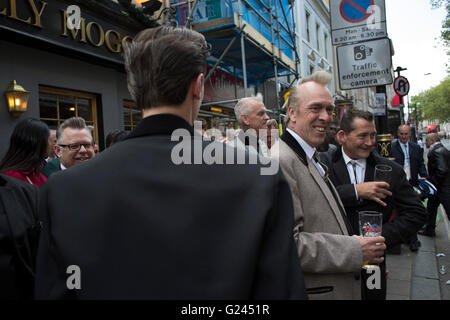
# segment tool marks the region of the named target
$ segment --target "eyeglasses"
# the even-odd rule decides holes
[[[91,143],[76,143],[72,144],[68,144],[66,145],[62,144],[58,144],[58,146],[62,147],[66,147],[70,150],[72,151],[76,151],[80,150],[81,146],[82,146],[86,149],[93,149],[93,144]]]

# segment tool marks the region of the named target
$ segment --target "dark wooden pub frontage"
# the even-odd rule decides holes
[[[117,129],[132,130],[141,117],[141,111],[137,110],[128,93],[122,55],[124,43],[142,29],[157,26],[154,22],[125,11],[122,5],[109,0],[104,1],[22,0],[0,0],[0,96],[0,156],[4,155],[8,147],[10,134],[18,121],[26,117],[41,119],[54,129],[66,119],[75,116],[82,116],[89,125],[94,126],[94,137],[103,150],[104,139],[108,132]],[[18,116],[10,112],[5,94],[14,80],[29,93],[27,110]],[[79,26],[68,25],[68,16],[67,9],[71,4],[80,7],[81,15]],[[69,11],[70,19],[75,11]]]

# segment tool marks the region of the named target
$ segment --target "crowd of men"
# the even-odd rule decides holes
[[[367,112],[349,110],[344,115],[335,138],[340,144],[319,155],[316,149],[323,145],[332,121],[333,99],[327,87],[331,76],[323,70],[301,80],[293,89],[288,101],[286,129],[280,139],[271,134],[277,123],[269,119],[263,101],[257,97],[244,98],[235,105],[236,118],[242,129],[235,139],[227,143],[200,138],[193,126],[203,99],[206,59],[209,55],[207,43],[202,35],[192,30],[165,26],[141,31],[124,51],[129,93],[143,111],[143,119],[129,135],[115,131],[108,139],[108,148],[96,156],[92,134],[82,118],[67,119],[49,138],[49,151],[44,173],[48,179],[39,189],[39,195],[30,187],[0,176],[1,195],[10,191],[21,201],[4,203],[5,211],[14,209],[28,220],[21,223],[20,233],[38,232],[39,238],[27,260],[27,277],[23,279],[6,279],[8,286],[1,288],[2,296],[16,296],[13,291],[33,289],[33,293],[19,296],[42,299],[371,299],[362,280],[364,264],[379,265],[383,284],[376,299],[386,299],[385,250],[398,244],[416,241],[414,236],[427,221],[424,234],[434,236],[435,209],[441,202],[449,215],[450,180],[448,168],[449,151],[443,147],[436,135],[427,136],[427,145],[430,149],[427,174],[419,160],[422,151],[415,154],[415,145],[409,144],[398,164],[379,156],[375,149],[376,130],[373,116]],[[377,211],[383,214],[382,236],[364,237],[359,235],[359,211]],[[417,186],[417,167],[421,176],[430,180],[438,188],[433,200],[428,202],[429,216],[413,186]],[[245,161],[254,153],[262,158],[270,157],[278,162],[280,170],[270,175],[262,175],[260,169],[268,162],[228,161],[238,157],[237,149],[246,149]],[[180,164],[173,163],[173,151],[178,142],[173,140],[173,133],[180,130],[187,133],[189,152],[183,156],[193,160]],[[390,182],[374,181],[374,169],[377,164],[389,165],[393,169]],[[198,142],[203,150],[215,149],[216,163],[196,162]],[[399,142],[405,144],[401,133],[409,128],[400,127]],[[0,279],[5,276],[1,264]],[[19,286],[25,281],[34,285]]]

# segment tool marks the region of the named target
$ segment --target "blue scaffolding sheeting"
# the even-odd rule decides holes
[[[296,59],[293,35],[293,18],[292,9],[289,5],[289,0],[241,0],[239,9],[239,1],[235,0],[220,1],[216,0],[199,0],[192,14],[192,25],[194,29],[204,34],[208,41],[212,46],[212,56],[209,63],[214,64],[224,51],[234,37],[240,37],[241,33],[239,15],[242,14],[243,31],[245,35],[244,47],[247,80],[249,85],[257,85],[271,77],[283,75],[296,73]],[[242,49],[240,41],[235,41],[219,64],[220,68],[242,79],[244,78]],[[189,15],[189,8],[185,5],[177,9],[177,20],[180,25],[186,25]]]

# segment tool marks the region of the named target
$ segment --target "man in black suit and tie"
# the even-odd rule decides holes
[[[220,142],[204,141],[201,136],[194,134],[193,123],[197,116],[203,96],[206,59],[209,54],[207,43],[202,35],[189,29],[164,26],[141,31],[125,49],[125,64],[131,96],[143,110],[143,119],[124,141],[114,145],[89,161],[61,173],[50,179],[42,191],[40,210],[44,225],[38,253],[35,292],[38,299],[300,299],[306,298],[302,274],[293,236],[293,210],[289,187],[280,171],[273,175],[261,175],[262,165],[227,164],[232,157],[226,158],[231,149]],[[210,149],[215,149],[217,162],[207,165],[204,155]]]
[[[344,113],[337,136],[342,146],[332,154],[330,158],[323,157],[330,170],[330,178],[335,186],[344,205],[348,216],[354,230],[359,230],[359,211],[377,211],[383,213],[383,220],[382,235],[386,240],[386,244],[388,248],[405,241],[423,225],[426,219],[426,212],[418,196],[406,179],[405,173],[397,163],[381,157],[373,152],[375,144],[376,130],[372,113],[361,111],[349,110]],[[383,164],[392,167],[391,183],[379,181],[374,181],[374,169],[377,164]],[[385,276],[385,261],[380,265],[382,274],[382,288],[385,296],[386,281]],[[397,213],[397,218],[388,224],[391,213],[394,207]],[[331,158],[331,163],[326,161]]]
[[[391,154],[395,159],[395,161],[403,167],[409,181],[412,186],[417,186],[417,182],[419,174],[423,178],[429,178],[425,167],[423,155],[423,149],[418,145],[410,141],[411,133],[411,129],[409,125],[402,125],[398,127],[398,139],[392,143],[392,149]],[[410,248],[410,250],[414,252],[418,250],[420,243],[417,237],[417,233],[414,233],[408,241]]]

